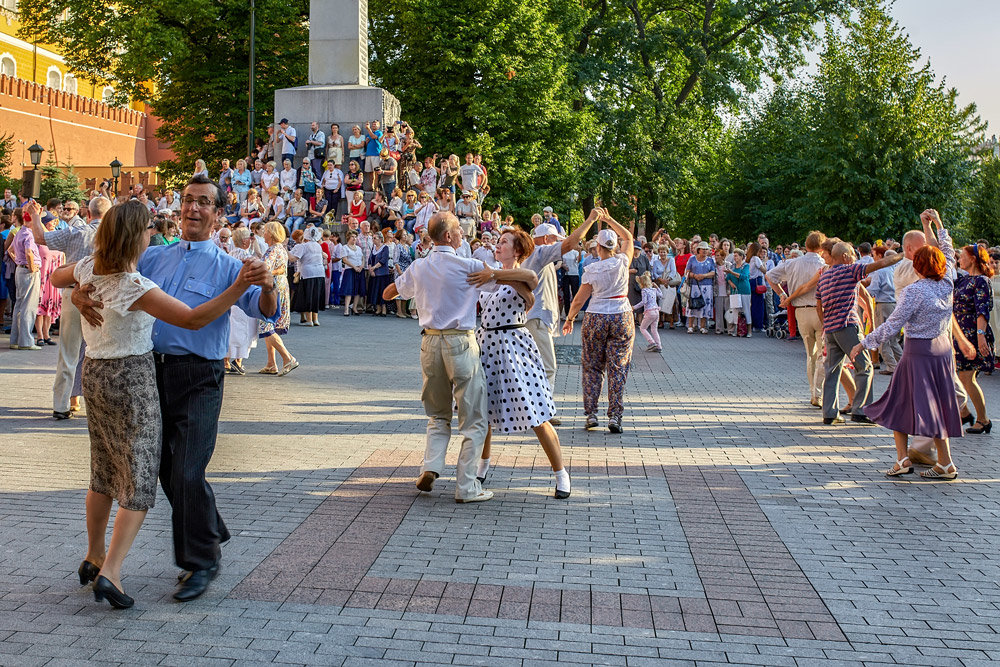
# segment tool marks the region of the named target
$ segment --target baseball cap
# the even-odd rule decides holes
[[[553,212],[553,208],[551,206],[547,206],[543,208],[543,212],[547,212],[551,213]]]
[[[287,118],[282,118],[279,122],[279,124],[288,124],[289,122]]]
[[[538,238],[553,235],[560,239],[564,239],[565,237],[559,234],[556,227],[554,225],[547,223],[543,223],[534,228],[532,234],[533,238]]]
[[[598,232],[597,239],[597,243],[603,247],[610,249],[614,249],[618,242],[618,236],[615,231],[608,229],[603,229]]]

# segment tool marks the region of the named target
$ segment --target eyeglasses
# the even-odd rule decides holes
[[[199,207],[208,207],[214,205],[214,199],[204,195],[197,198],[191,195],[184,195],[181,200],[183,204],[192,204],[197,203]]]

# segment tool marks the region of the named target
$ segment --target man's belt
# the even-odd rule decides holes
[[[422,335],[434,335],[438,336],[453,335],[469,335],[473,333],[473,330],[455,329],[445,329],[443,330],[426,328],[421,331]]]
[[[211,361],[199,355],[191,354],[176,355],[160,353],[154,351],[152,354],[155,362],[163,364],[185,363],[198,362],[207,362]]]

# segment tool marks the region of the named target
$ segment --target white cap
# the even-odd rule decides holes
[[[543,223],[534,228],[532,234],[533,238],[538,238],[553,235],[560,239],[564,239],[565,237],[558,234],[557,228],[553,225],[548,223]]]
[[[597,242],[599,245],[608,249],[613,249],[617,246],[618,240],[618,236],[615,231],[608,229],[603,229],[598,232],[597,238]]]
[[[547,212],[551,213],[553,212],[553,208],[551,206],[547,206],[543,208],[543,212]]]

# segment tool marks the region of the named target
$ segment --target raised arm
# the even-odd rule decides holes
[[[898,253],[891,257],[884,257],[868,264],[864,268],[864,274],[865,276],[869,275],[875,271],[879,270],[888,266],[892,266],[902,260],[905,256],[901,253]]]
[[[571,249],[576,247],[585,236],[590,227],[597,221],[600,216],[601,209],[595,207],[590,213],[585,221],[565,239],[561,243],[561,254],[566,254]]]
[[[601,209],[602,213],[600,219],[608,224],[619,236],[622,246],[622,251],[627,257],[630,262],[634,254],[634,237],[631,231],[625,228],[619,223],[611,217],[607,209]]]

